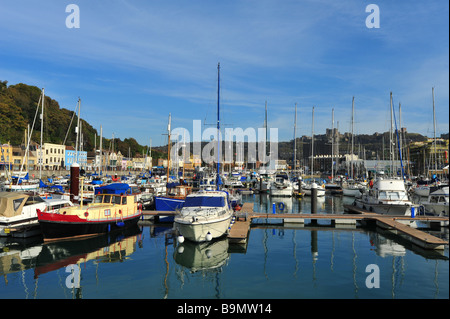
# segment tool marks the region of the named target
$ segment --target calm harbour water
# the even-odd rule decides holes
[[[171,225],[141,226],[122,234],[100,236],[82,241],[68,241],[44,245],[39,237],[22,241],[0,240],[0,272],[3,279],[0,283],[0,299],[7,299],[110,299],[316,299],[449,299],[449,256],[448,247],[442,252],[424,252],[394,237],[360,227],[353,229],[338,229],[326,226],[326,222],[320,222],[323,226],[313,227],[262,225],[251,228],[247,246],[229,245],[227,239],[199,245],[186,242],[180,246],[170,235]],[[343,213],[343,203],[352,203],[350,198],[328,195],[318,201],[318,212]],[[255,211],[272,213],[272,202],[278,201],[266,195],[245,195],[243,202],[253,202]],[[311,204],[309,198],[297,199],[283,199],[284,212],[310,212]],[[379,270],[379,288],[367,288],[366,279],[374,273],[365,269],[369,265],[376,265]],[[448,228],[442,235],[448,239]]]

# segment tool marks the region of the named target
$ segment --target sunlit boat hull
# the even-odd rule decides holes
[[[45,240],[80,237],[87,237],[106,233],[136,225],[141,215],[139,212],[127,218],[104,221],[87,221],[82,219],[77,216],[57,214],[53,214],[38,212],[39,223]]]
[[[202,242],[207,241],[206,235],[209,233],[212,239],[221,237],[227,233],[229,228],[232,216],[231,214],[228,214],[222,218],[218,218],[210,221],[202,221],[194,222],[184,221],[180,219],[175,219],[175,224],[178,231],[187,239],[191,241],[198,242]]]

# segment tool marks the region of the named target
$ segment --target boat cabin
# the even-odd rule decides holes
[[[97,194],[94,199],[93,204],[107,204],[126,205],[128,200],[132,200],[128,198],[133,196],[135,204],[137,202],[135,196],[116,195],[112,194]]]

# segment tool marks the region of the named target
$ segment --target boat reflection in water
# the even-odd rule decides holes
[[[207,271],[221,268],[227,261],[229,257],[228,249],[229,245],[227,237],[223,239],[215,240],[209,242],[195,243],[190,241],[186,241],[178,245],[174,253],[174,259],[177,264],[189,269],[191,273],[202,271]]]
[[[123,261],[129,256],[135,252],[136,244],[140,230],[138,226],[125,229],[123,231],[82,239],[76,240],[58,241],[44,244],[41,251],[37,257],[35,269],[35,279],[41,275],[71,265],[78,265],[89,261],[93,261],[97,263],[106,263],[110,262]]]

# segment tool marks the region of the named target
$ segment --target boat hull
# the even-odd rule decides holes
[[[361,197],[361,192],[359,188],[344,188],[343,187],[342,192],[344,196],[355,197]]]
[[[38,213],[39,224],[45,240],[52,240],[68,238],[93,236],[106,233],[136,225],[141,215],[141,213],[133,215],[127,218],[121,219],[114,219],[106,221],[84,221],[81,219],[77,220],[74,218],[65,218],[64,215],[59,214],[42,213]]]
[[[227,233],[230,225],[232,215],[230,213],[227,217],[214,221],[190,222],[186,222],[182,220],[175,219],[175,226],[179,233],[189,240],[195,242],[202,242],[207,241],[206,236],[210,232],[212,239],[221,237]]]
[[[426,212],[431,214],[435,216],[441,216],[448,217],[449,215],[449,204],[447,203],[432,203],[434,204],[428,203],[424,203],[421,205],[425,206],[425,208]]]
[[[312,192],[311,188],[302,188],[302,193],[303,191],[304,195],[308,196],[312,196]],[[320,197],[325,196],[325,190],[321,188],[317,188],[317,196]]]
[[[428,197],[430,194],[430,187],[428,186],[419,186],[421,187],[417,187],[414,189],[414,193],[419,196],[424,197]]]
[[[280,188],[272,187],[270,190],[270,195],[273,196],[279,196],[288,197],[293,195],[293,189],[292,187]]]
[[[400,216],[411,216],[411,206],[406,204],[381,204],[369,203],[359,200],[355,200],[356,206],[362,209],[370,211],[375,213],[387,215]]]

